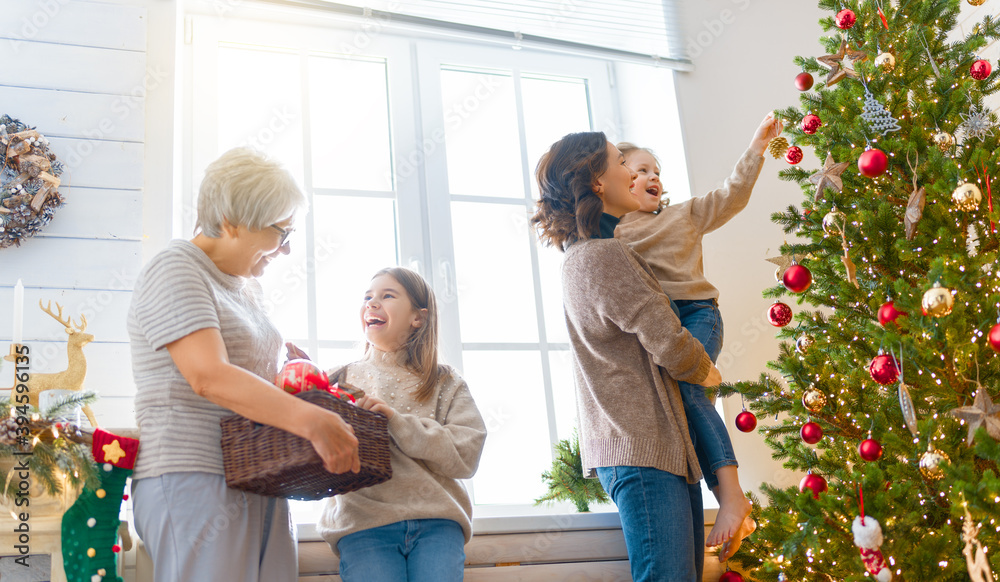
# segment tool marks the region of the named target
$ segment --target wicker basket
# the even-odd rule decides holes
[[[359,473],[331,474],[324,469],[322,462],[309,441],[272,426],[258,424],[237,414],[221,419],[221,442],[226,481],[228,486],[262,495],[303,500],[316,500],[386,482],[392,475],[386,417],[343,401],[324,391],[312,390],[296,395],[307,401],[337,413],[352,427],[358,440],[361,468]]]

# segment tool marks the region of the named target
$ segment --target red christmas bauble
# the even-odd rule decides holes
[[[859,156],[858,163],[859,172],[866,177],[874,178],[883,174],[886,170],[888,166],[888,159],[885,153],[877,149],[869,149]]]
[[[785,157],[786,161],[790,164],[797,164],[802,161],[803,157],[803,153],[800,147],[794,146],[790,146],[785,153]]]
[[[979,59],[972,64],[970,68],[970,74],[974,79],[983,80],[987,78],[991,73],[992,68],[990,62],[985,60]]]
[[[809,473],[801,480],[799,486],[800,492],[804,492],[807,489],[811,489],[814,499],[818,499],[820,494],[827,491],[827,482],[823,477]]]
[[[329,391],[329,380],[326,373],[310,360],[300,359],[294,359],[285,363],[276,379],[275,384],[280,388],[291,394],[317,389]]]
[[[899,373],[897,362],[893,356],[886,354],[881,354],[873,358],[869,368],[870,374],[873,380],[882,385],[886,385],[891,384],[898,379]]]
[[[869,439],[864,440],[859,444],[858,451],[862,459],[871,462],[876,461],[881,457],[883,450],[881,445],[877,440]]]
[[[719,582],[744,582],[744,577],[740,574],[736,572],[732,571],[726,571],[720,576]]]
[[[1000,352],[1000,323],[997,323],[990,331],[988,337],[988,342],[991,348],[996,352]]]
[[[770,324],[776,327],[783,327],[792,321],[792,310],[787,304],[780,302],[776,302],[770,306],[767,312],[767,317]]]
[[[809,269],[799,264],[793,264],[786,269],[782,277],[782,281],[784,285],[790,292],[799,293],[806,291],[810,287],[812,278]]]
[[[815,134],[818,128],[822,126],[822,121],[817,115],[809,114],[804,117],[801,123],[801,127],[804,133],[809,134]]]
[[[821,426],[814,422],[808,422],[803,425],[800,430],[800,435],[803,441],[809,444],[816,444],[822,439],[823,433]]]
[[[117,553],[119,553],[121,550],[121,546],[117,544],[113,544],[111,550],[112,548],[112,552]]]
[[[806,91],[812,87],[814,82],[814,78],[810,73],[806,72],[802,72],[796,76],[794,82],[797,89],[801,91]]]
[[[849,9],[844,9],[837,13],[835,20],[836,27],[847,30],[853,27],[857,20],[854,12]]]
[[[754,430],[757,424],[757,418],[752,412],[744,410],[737,415],[735,422],[737,428],[742,432],[750,432]]]
[[[906,313],[896,309],[893,301],[888,301],[880,307],[877,314],[879,323],[883,326],[890,322],[894,322],[898,317]]]

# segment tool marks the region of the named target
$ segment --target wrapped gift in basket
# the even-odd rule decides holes
[[[302,500],[316,500],[386,482],[392,476],[386,416],[354,406],[351,396],[334,385],[326,388],[325,374],[316,379],[304,376],[301,371],[316,367],[310,363],[293,366],[289,362],[279,376],[278,385],[311,403],[335,412],[351,425],[359,442],[360,472],[336,474],[328,472],[309,441],[274,427],[257,423],[238,415],[229,416],[221,420],[221,441],[227,486],[262,495]]]

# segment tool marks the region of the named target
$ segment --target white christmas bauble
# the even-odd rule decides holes
[[[883,69],[887,72],[891,72],[895,66],[895,58],[891,53],[885,52],[877,56],[874,62],[875,66]]]
[[[846,219],[846,215],[840,211],[834,206],[829,213],[825,215],[822,221],[822,226],[825,233],[829,235],[838,235],[842,233]]]

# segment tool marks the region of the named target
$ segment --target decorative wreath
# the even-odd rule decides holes
[[[0,171],[0,249],[14,245],[19,246],[22,240],[35,235],[51,220],[56,208],[62,206],[63,200],[58,191],[64,166],[49,149],[49,141],[34,129],[7,115],[1,115],[0,120],[0,157],[2,164]]]

